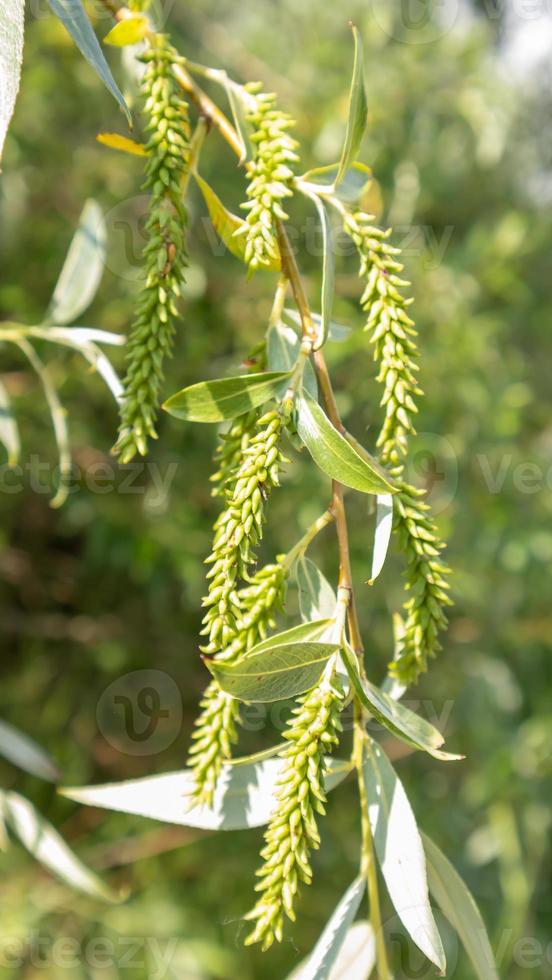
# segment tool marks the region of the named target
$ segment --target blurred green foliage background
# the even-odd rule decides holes
[[[503,978],[552,977],[550,822],[552,471],[550,290],[552,105],[548,74],[530,61],[513,66],[508,45],[525,26],[520,10],[485,5],[439,5],[425,25],[408,20],[405,6],[375,2],[175,0],[161,11],[183,53],[243,79],[259,78],[297,118],[305,169],[337,159],[343,132],[352,49],[348,18],[355,20],[364,38],[370,120],[363,156],[376,177],[364,205],[395,226],[394,242],[404,247],[422,345],[424,398],[410,469],[415,481],[425,483],[450,545],[455,604],[442,656],[406,700],[445,725],[450,748],[465,752],[468,760],[450,767],[387,743],[421,824],[436,839],[468,881],[487,919]],[[65,785],[118,780],[183,766],[193,717],[206,676],[196,651],[204,566],[216,507],[207,484],[215,431],[165,418],[146,465],[131,469],[133,485],[109,455],[116,427],[116,408],[98,378],[87,374],[78,356],[51,349],[43,351],[69,414],[75,465],[80,475],[64,508],[53,511],[46,492],[33,492],[28,471],[14,494],[3,469],[0,499],[0,716],[33,735],[57,759]],[[28,956],[16,967],[0,955],[0,977],[137,978],[282,978],[309,949],[354,872],[358,840],[353,785],[346,783],[332,795],[312,887],[302,903],[302,918],[282,946],[266,955],[241,948],[242,916],[250,905],[261,831],[213,835],[77,807],[56,795],[55,789],[0,762],[0,784],[27,794],[89,864],[132,893],[126,904],[107,908],[56,883],[15,844],[0,858],[1,933],[28,939]],[[35,323],[42,317],[85,198],[95,196],[107,216],[108,259],[100,293],[81,323],[125,333],[131,318],[142,238],[141,161],[98,146],[95,133],[126,129],[118,109],[41,0],[29,6],[22,86],[1,175],[1,317]],[[247,285],[242,267],[215,242],[194,189],[191,206],[189,290],[164,391],[235,369],[265,329],[274,276],[260,273]],[[328,351],[342,410],[355,434],[370,443],[379,414],[375,370],[362,326],[355,259],[343,251],[338,262],[336,318],[359,329]],[[355,575],[370,675],[380,680],[391,652],[391,614],[402,602],[401,562],[392,555],[375,587],[367,587],[374,520],[363,499],[349,495]],[[158,739],[134,755],[118,719],[97,712],[103,692],[135,670],[162,670],[160,686],[177,682],[184,712],[172,711]],[[264,554],[285,550],[324,506],[329,488],[312,466],[294,456],[281,492],[272,497]],[[16,406],[25,441],[24,461],[56,462],[48,417],[37,383],[10,347],[2,347],[0,371]],[[202,172],[235,211],[245,179],[215,134],[205,149]],[[292,206],[291,224],[310,295],[318,296],[319,266],[308,208]],[[82,963],[61,968],[52,959],[52,941],[61,937],[77,940]],[[412,953],[409,961],[395,942],[397,977],[433,975]],[[88,942],[102,936],[115,944],[115,966],[87,955]],[[170,945],[170,966],[164,974],[143,945],[148,936]],[[331,532],[316,543],[315,554],[331,578],[336,564]],[[450,976],[463,980],[473,974],[449,937]],[[252,749],[270,744],[274,726],[269,723],[243,740]],[[111,27],[107,13],[89,5],[100,37]],[[125,79],[115,52],[112,68],[122,85]],[[399,932],[388,906],[389,932]]]

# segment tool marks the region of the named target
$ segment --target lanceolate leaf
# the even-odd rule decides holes
[[[235,418],[283,393],[291,376],[290,372],[264,372],[199,383],[184,389],[170,397],[162,407],[170,414],[182,420],[209,423]]]
[[[327,619],[320,619],[304,623],[286,630],[267,638],[256,644],[245,656],[249,656],[253,653],[259,653],[270,649],[276,644],[280,645],[305,641],[316,641],[326,636],[334,621],[332,617]]]
[[[56,782],[59,778],[59,771],[50,757],[35,741],[5,721],[0,721],[0,754],[10,761],[14,765],[27,772],[49,781]]]
[[[335,428],[316,401],[307,394],[298,398],[297,405],[298,414],[297,421],[297,428],[300,438],[306,446],[315,462],[327,475],[345,485],[363,492],[373,494],[397,492],[375,466],[360,456]]]
[[[376,852],[391,900],[404,926],[414,942],[431,961],[443,972],[446,966],[445,955],[429,901],[425,856],[415,818],[402,785],[385,755],[376,743],[369,739],[367,747],[364,766],[364,777],[368,802],[368,813]]]
[[[2,88],[0,99],[0,159],[2,154],[6,133],[13,113],[19,86],[23,49],[24,27],[24,0],[3,0],[2,6],[0,10],[0,72]]]
[[[332,971],[338,957],[347,937],[348,931],[358,910],[366,888],[366,880],[364,876],[356,878],[342,898],[332,914],[312,952],[305,962],[293,972],[289,980],[329,980],[333,975]]]
[[[252,146],[250,138],[249,125],[246,118],[246,99],[251,98],[245,91],[242,86],[234,82],[226,76],[224,84],[231,110],[235,127],[240,137],[242,144],[242,154],[239,162],[242,164],[253,156]]]
[[[300,341],[296,331],[281,321],[269,328],[267,335],[267,360],[269,371],[290,371],[296,364],[300,348]],[[318,387],[312,363],[309,359],[304,365],[303,378],[303,388],[316,398],[318,393]]]
[[[371,574],[369,584],[373,583],[380,573],[384,565],[389,545],[392,530],[393,516],[393,497],[389,494],[382,494],[377,496],[376,515],[376,522]]]
[[[342,342],[349,338],[352,332],[352,328],[348,326],[332,320],[329,324],[328,339],[337,342]],[[292,308],[286,307],[283,312],[290,320],[300,328],[301,326],[301,319],[297,310]],[[312,312],[311,315],[315,324],[319,327],[321,323],[321,318],[320,314]]]
[[[313,561],[303,555],[297,560],[296,569],[296,578],[301,616],[304,622],[310,622],[317,619],[331,618],[334,614],[337,600],[336,595],[332,587]]]
[[[119,901],[118,897],[91,871],[78,859],[53,827],[39,814],[28,800],[13,792],[2,793],[2,812],[8,828],[16,835],[24,846],[36,859],[70,886],[96,898],[112,902]]]
[[[436,728],[365,679],[361,678],[356,667],[356,660],[350,649],[346,645],[342,652],[350,679],[356,692],[375,719],[398,738],[410,745],[442,761],[455,761],[463,758],[463,756],[450,754],[439,750],[445,739]]]
[[[339,649],[338,644],[310,641],[270,645],[259,653],[255,648],[244,657],[233,663],[210,661],[207,665],[222,689],[232,696],[240,700],[250,702],[269,702],[294,697],[305,692],[314,686],[320,677],[328,661]]]
[[[110,45],[117,47],[123,47],[137,43],[145,38],[150,28],[148,20],[143,14],[138,14],[119,21],[108,33],[103,39],[104,43]]]
[[[367,107],[364,78],[363,56],[361,39],[357,28],[353,26],[355,48],[353,72],[349,100],[349,110],[345,140],[335,184],[339,185],[348,168],[354,162],[360,148],[367,124]]]
[[[62,789],[61,794],[82,804],[146,817],[168,823],[210,830],[237,830],[266,825],[275,806],[275,793],[284,762],[277,758],[257,763],[237,766],[224,766],[216,788],[212,807],[190,805],[189,799],[194,787],[194,776],[191,770],[172,772],[118,783]],[[330,791],[344,779],[350,770],[350,764],[343,760],[327,758],[328,773],[325,778],[325,789]]]
[[[15,466],[18,461],[20,453],[20,439],[17,423],[11,409],[10,399],[4,386],[0,381],[0,442],[5,446],[8,456],[8,465]]]
[[[47,0],[53,12],[62,22],[70,34],[83,55],[102,80],[124,111],[130,124],[131,116],[125,101],[112,75],[95,34],[80,0]]]
[[[321,348],[327,339],[330,325],[334,294],[335,266],[332,229],[327,209],[325,205],[316,194],[311,195],[321,221],[322,233],[323,251],[320,324],[315,349]]]
[[[101,144],[106,146],[132,155],[141,156],[147,156],[147,152],[145,146],[130,138],[117,133],[102,132],[96,135],[96,140]]]
[[[103,273],[105,258],[106,229],[101,209],[95,201],[91,199],[86,202],[80,217],[78,227],[72,240],[61,272],[52,297],[46,318],[50,322],[57,324],[64,324],[72,322],[86,309],[93,299],[99,285]]]
[[[240,233],[247,227],[243,219],[228,210],[210,185],[195,171],[194,177],[203,196],[214,228],[217,233],[230,252],[241,261],[247,264],[245,258],[245,247],[246,241],[244,235]],[[280,267],[280,261],[273,260],[270,265],[264,267],[278,271]]]
[[[458,934],[469,956],[476,974],[479,980],[500,980],[489,938],[482,918],[473,896],[452,865],[433,841],[427,835],[421,834],[426,857],[429,888],[435,900]]]

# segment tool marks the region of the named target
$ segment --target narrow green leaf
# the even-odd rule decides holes
[[[442,761],[456,761],[465,757],[440,751],[440,747],[444,742],[444,738],[436,728],[422,718],[359,675],[355,657],[348,645],[344,646],[342,654],[352,684],[356,692],[375,719],[394,735],[411,746],[428,754]]]
[[[212,807],[202,806],[190,806],[190,797],[194,788],[194,775],[192,770],[166,773],[123,782],[92,786],[65,788],[60,791],[62,795],[82,804],[146,817],[167,823],[210,830],[237,830],[262,826],[268,823],[276,802],[276,791],[284,763],[281,759],[272,759],[241,766],[225,765],[217,783]],[[325,778],[325,790],[330,791],[342,782],[350,771],[350,763],[329,757],[326,761],[328,772]]]
[[[119,21],[108,33],[103,39],[103,43],[117,47],[124,47],[130,45],[135,44],[144,39],[150,29],[148,19],[142,14],[137,14]]]
[[[347,938],[349,930],[359,907],[366,889],[366,880],[364,876],[355,879],[338,904],[326,925],[310,955],[291,975],[287,980],[330,980],[335,976],[334,968]]]
[[[246,265],[245,252],[246,238],[241,232],[247,227],[244,220],[227,209],[214,190],[195,170],[194,177],[203,196],[214,228],[222,241],[233,255]],[[281,268],[279,259],[271,262],[270,266],[264,267],[277,271]]]
[[[4,385],[0,381],[0,442],[5,446],[8,456],[8,464],[13,467],[17,464],[20,454],[20,443],[19,430],[14,416],[11,409],[11,405],[9,397]]]
[[[319,619],[331,619],[335,612],[337,600],[334,590],[323,574],[312,560],[303,555],[296,562],[296,578],[301,616],[304,622],[309,622]]]
[[[329,660],[340,648],[336,643],[308,641],[276,642],[261,649],[255,648],[245,656],[233,662],[207,661],[207,666],[222,689],[233,697],[246,702],[270,702],[294,697],[307,691],[316,684]]]
[[[316,194],[310,195],[317,210],[321,224],[323,248],[322,277],[319,332],[314,349],[320,349],[328,338],[334,295],[335,273],[335,263],[332,228],[327,209],[325,205]]]
[[[274,635],[263,640],[258,643],[244,656],[248,656],[269,650],[276,644],[282,644],[295,643],[305,641],[315,641],[326,637],[329,631],[333,627],[334,623],[333,617],[326,619],[321,619],[303,623]]]
[[[235,127],[240,137],[242,145],[242,151],[239,163],[242,164],[247,160],[252,158],[253,152],[250,136],[250,127],[247,121],[246,115],[247,109],[247,99],[252,99],[242,86],[229,79],[225,73],[224,84],[230,107]]]
[[[379,575],[385,562],[391,536],[393,519],[393,498],[391,494],[381,494],[377,496],[376,509],[376,519],[371,573],[369,584],[372,584]]]
[[[367,105],[365,89],[362,45],[360,35],[357,28],[352,26],[355,47],[353,71],[349,99],[349,107],[346,134],[338,171],[335,182],[337,188],[349,167],[354,162],[359,150],[366,130],[368,109]]]
[[[415,818],[403,787],[386,756],[377,744],[368,739],[363,772],[368,804],[368,814],[376,853],[391,900],[405,928],[418,948],[444,973],[446,966],[445,954],[429,901],[425,856]]]
[[[130,126],[131,123],[131,115],[127,105],[114,79],[80,0],[47,0],[53,12],[63,23],[83,55],[121,106],[127,117]]]
[[[334,427],[316,401],[308,395],[298,397],[297,404],[297,429],[301,439],[309,451],[314,461],[327,475],[345,485],[366,493],[375,494],[396,492],[396,490],[379,471],[376,463],[372,465],[358,454],[355,450]]]
[[[69,444],[69,437],[65,412],[47,372],[46,368],[32,346],[26,338],[22,337],[14,341],[26,357],[41,382],[50,413],[58,452],[59,464],[59,483],[57,491],[51,502],[51,506],[56,508],[61,506],[66,500],[71,469],[71,458]]]
[[[72,322],[87,308],[94,298],[103,273],[105,258],[106,231],[102,210],[94,200],[89,199],[85,204],[79,220],[79,224],[70,245],[46,315],[46,321],[58,324],[66,324]]]
[[[171,396],[163,406],[164,410],[178,419],[207,423],[235,418],[283,393],[291,376],[290,372],[264,372],[198,383],[186,388]]]
[[[7,722],[0,720],[0,754],[14,765],[31,774],[52,782],[57,782],[59,778],[59,771],[50,756],[32,739]]]
[[[2,79],[2,91],[0,99],[0,160],[2,155],[4,143],[7,131],[14,109],[19,87],[23,51],[24,29],[24,0],[3,0],[0,12],[0,63]]]
[[[39,814],[28,800],[13,792],[3,793],[2,810],[8,827],[18,838],[24,846],[37,860],[70,886],[91,896],[110,902],[119,902],[118,896],[78,859],[55,829]]]
[[[267,363],[270,371],[291,371],[296,364],[300,348],[300,340],[295,330],[280,321],[269,328],[267,335]],[[303,375],[303,387],[316,399],[318,392],[318,387],[314,369],[309,359],[305,364]]]
[[[460,937],[479,980],[500,980],[493,953],[485,925],[473,896],[448,859],[428,836],[422,833],[422,839],[426,857],[429,888],[435,900]]]

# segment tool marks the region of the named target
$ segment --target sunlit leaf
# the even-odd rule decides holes
[[[362,43],[357,27],[352,26],[355,47],[353,71],[349,99],[349,107],[346,134],[338,171],[335,182],[336,186],[339,185],[347,170],[354,161],[359,151],[366,128],[368,111],[365,88]]]
[[[244,657],[232,663],[218,662],[214,659],[206,664],[221,688],[233,697],[248,702],[269,702],[294,697],[305,692],[316,684],[329,660],[339,649],[339,644],[308,641],[281,644],[277,643],[260,651],[255,648]]]
[[[13,792],[3,793],[2,809],[7,826],[17,837],[28,851],[42,864],[73,888],[77,889],[93,897],[112,902],[119,901],[118,896],[78,859],[55,829],[40,815],[28,800]]]
[[[245,255],[246,239],[243,233],[247,226],[243,219],[227,209],[214,190],[195,170],[194,177],[200,189],[206,204],[213,227],[230,252],[247,266]],[[265,268],[277,272],[280,268],[280,261],[278,257],[271,260]]]
[[[326,341],[328,336],[334,297],[335,267],[333,236],[331,224],[326,206],[314,193],[311,197],[317,210],[321,224],[323,249],[321,297],[320,308],[320,324],[315,349],[319,349]]]
[[[473,896],[448,859],[427,835],[421,834],[426,857],[428,880],[430,892],[446,917],[457,932],[472,963],[475,972],[479,980],[499,980],[493,952],[483,920]]]
[[[3,0],[0,11],[0,69],[2,89],[0,97],[0,157],[1,159],[6,134],[14,109],[19,87],[23,50],[24,28],[24,0]]]
[[[151,28],[147,17],[142,14],[137,14],[121,20],[113,27],[103,39],[103,43],[117,47],[123,47],[135,44],[144,39]]]
[[[125,101],[113,77],[89,20],[80,0],[47,0],[53,12],[62,22],[70,34],[83,55],[118,102],[125,113],[130,125],[131,116]]]
[[[4,385],[0,381],[0,442],[5,446],[8,456],[8,464],[13,467],[17,464],[20,454],[20,443],[19,430],[14,416],[11,409],[11,405],[9,397]]]
[[[335,975],[333,970],[347,937],[350,927],[357,912],[366,889],[366,877],[358,877],[350,886],[333,912],[309,957],[291,975],[287,980],[328,980]]]
[[[323,574],[312,560],[303,555],[296,562],[296,578],[301,616],[304,622],[310,622],[314,620],[331,618],[334,614],[337,600],[334,590]]]
[[[128,137],[117,133],[103,132],[96,135],[96,140],[103,145],[132,155],[143,156],[147,156],[147,152],[145,146]]]
[[[171,396],[163,406],[168,413],[179,419],[207,423],[235,418],[283,393],[290,378],[290,372],[266,372],[197,383]]]
[[[442,761],[458,761],[464,756],[442,752],[439,747],[445,742],[440,732],[431,724],[369,682],[366,678],[361,678],[356,663],[356,659],[347,643],[342,652],[352,685],[363,703],[377,721],[398,738],[415,748],[425,752]]]
[[[300,340],[295,330],[280,321],[269,328],[267,335],[267,363],[270,371],[290,371],[296,364],[300,348]],[[303,386],[313,397],[317,397],[318,387],[314,369],[309,359],[304,365],[303,378]]]
[[[56,782],[59,778],[59,771],[50,756],[32,739],[7,722],[0,720],[0,754],[14,765],[27,772],[49,781]]]
[[[369,584],[372,584],[379,575],[385,562],[391,536],[393,520],[393,498],[391,494],[382,494],[377,496],[376,509],[376,519],[371,573]]]
[[[46,319],[54,324],[66,324],[71,322],[85,310],[94,298],[103,273],[105,258],[106,229],[101,209],[95,201],[90,199],[86,203],[81,214],[78,227],[72,240],[48,309]]]
[[[329,340],[340,342],[347,340],[352,332],[352,328],[332,320],[329,322],[328,337]],[[300,328],[301,326],[301,320],[298,311],[292,308],[285,307],[284,310],[284,315]],[[317,313],[311,312],[312,318],[317,327],[320,327],[321,321],[321,316]]]
[[[363,771],[368,803],[368,812],[375,850],[391,900],[402,923],[416,945],[443,973],[446,967],[445,954],[429,901],[425,856],[415,818],[403,787],[386,756],[377,744],[368,738]]]
[[[190,796],[194,787],[194,775],[192,770],[166,773],[128,781],[103,785],[68,788],[61,790],[62,795],[82,804],[146,817],[168,823],[210,830],[237,830],[265,825],[273,812],[276,800],[276,790],[284,762],[280,759],[271,759],[261,762],[240,766],[225,765],[216,787],[212,806],[190,806]],[[350,771],[350,763],[329,757],[326,761],[329,771],[325,779],[325,789],[329,791],[339,784]]]
[[[242,86],[234,82],[225,75],[224,84],[230,107],[235,127],[239,135],[242,145],[242,153],[239,161],[242,165],[246,160],[251,158],[253,154],[252,146],[250,138],[250,128],[246,118],[247,98],[251,98],[245,91]]]
[[[306,446],[315,462],[327,475],[345,485],[366,493],[375,494],[396,492],[379,470],[376,463],[372,465],[358,454],[355,450],[334,427],[322,409],[312,397],[306,394],[297,399],[297,428],[300,438]]]

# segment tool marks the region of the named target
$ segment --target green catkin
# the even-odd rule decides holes
[[[229,429],[219,435],[219,439],[215,455],[215,463],[217,470],[210,477],[213,487],[211,492],[213,497],[223,496],[227,488],[234,483],[240,465],[251,436],[254,432],[258,416],[257,411],[253,410],[233,421]]]
[[[214,791],[224,762],[231,756],[232,745],[237,741],[237,725],[239,721],[239,702],[221,690],[216,681],[212,681],[205,692],[201,705],[202,710],[196,721],[188,763],[194,774],[194,800],[208,805],[212,804]],[[258,570],[252,578],[250,584],[240,589],[238,594],[240,613],[235,637],[225,652],[225,656],[234,658],[247,651],[264,638],[269,630],[275,626],[275,615],[284,605],[287,569],[281,557],[276,563],[268,565]]]
[[[240,206],[248,212],[244,228],[240,233],[246,234],[245,259],[252,271],[260,267],[272,267],[278,260],[279,254],[275,231],[276,220],[287,220],[288,216],[282,206],[283,199],[292,196],[292,182],[294,174],[291,168],[299,159],[295,151],[299,145],[287,132],[295,123],[290,116],[277,108],[275,94],[259,92],[259,84],[251,84],[245,87],[254,98],[254,107],[248,113],[247,118],[253,129],[251,138],[254,148],[253,159],[247,163],[247,173],[250,180],[247,189],[247,201]]]
[[[182,98],[173,76],[172,65],[178,56],[164,36],[157,35],[150,50],[143,56],[147,66],[141,84],[148,139],[146,146],[148,157],[144,187],[150,191],[149,211],[146,225],[147,243],[144,250],[145,274],[127,347],[128,363],[118,441],[113,449],[125,464],[137,453],[145,456],[148,437],[156,438],[155,423],[163,374],[163,363],[172,346],[174,331],[174,318],[178,315],[176,301],[181,291],[187,259],[185,240],[187,216],[182,199],[181,182],[188,169],[190,134],[186,102]]]
[[[245,918],[255,921],[255,927],[246,940],[247,946],[260,941],[264,950],[283,937],[284,914],[295,922],[294,908],[300,881],[309,884],[313,877],[308,853],[319,846],[320,841],[315,814],[325,814],[324,776],[327,770],[325,756],[337,744],[342,727],[339,716],[343,703],[343,695],[336,678],[326,678],[314,689],[300,699],[284,737],[290,742],[283,756],[284,763],[276,795],[276,806],[265,835],[265,846],[261,853],[265,863],[257,873],[260,879],[255,890],[262,892],[253,910]]]
[[[389,666],[390,670],[402,683],[412,684],[427,667],[428,662],[441,648],[438,638],[439,631],[445,629],[447,624],[446,607],[452,605],[448,592],[450,586],[448,580],[450,569],[442,560],[441,554],[445,546],[439,537],[429,512],[430,508],[422,499],[426,492],[401,482],[399,493],[395,495],[394,526],[399,538],[400,545],[407,558],[406,587],[412,594],[404,606],[406,614],[404,632],[396,659]]]
[[[361,303],[368,316],[365,328],[369,334],[374,350],[374,359],[379,366],[378,382],[385,387],[381,403],[385,410],[385,418],[377,443],[382,464],[390,469],[391,475],[399,475],[403,469],[409,435],[415,433],[412,418],[417,411],[414,396],[423,394],[416,379],[418,351],[416,343],[417,332],[406,310],[413,300],[403,298],[400,289],[409,286],[409,282],[399,277],[404,266],[395,258],[401,251],[387,242],[391,230],[383,231],[372,225],[373,216],[360,212],[345,215],[344,228],[356,245],[360,258],[360,276],[367,281]]]
[[[257,421],[255,434],[251,436],[245,448],[233,487],[227,489],[227,505],[215,522],[213,548],[205,563],[212,565],[208,573],[209,591],[202,604],[208,608],[203,621],[202,635],[208,636],[207,645],[201,649],[212,656],[226,649],[236,635],[241,610],[237,591],[239,579],[247,579],[249,566],[255,562],[254,548],[261,540],[265,515],[264,503],[268,494],[279,482],[279,468],[286,461],[279,447],[284,423],[278,411],[272,409]]]

